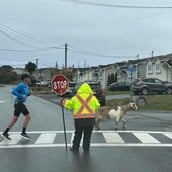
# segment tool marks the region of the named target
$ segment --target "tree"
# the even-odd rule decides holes
[[[12,67],[8,65],[3,65],[5,66],[0,67],[0,83],[9,84],[17,80],[17,76],[16,72],[13,72],[13,68]]]
[[[30,73],[28,74],[32,74],[35,70],[36,72],[36,68],[37,68],[35,63],[29,62],[27,62],[29,63],[25,65],[25,69]]]

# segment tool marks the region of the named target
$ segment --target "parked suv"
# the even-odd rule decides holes
[[[167,82],[161,81],[160,79],[156,78],[137,78],[137,80],[136,78],[132,84],[131,88],[131,92],[132,91],[136,94],[140,94],[138,93],[145,95],[150,94],[148,93],[153,92],[160,93],[160,94],[164,92],[168,94],[171,94],[172,92],[172,82],[171,84]]]
[[[105,95],[105,90],[103,90],[100,83],[88,81],[85,83],[88,83],[91,88],[92,89],[94,94],[99,101],[99,102],[101,106],[105,106],[105,100],[106,102]],[[76,84],[75,92],[75,94],[78,88],[79,88],[82,83],[81,84],[80,82]]]

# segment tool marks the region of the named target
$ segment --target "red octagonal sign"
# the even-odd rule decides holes
[[[64,94],[68,88],[69,85],[68,80],[63,74],[58,74],[54,76],[51,82],[52,82],[52,89],[56,94],[61,95],[59,94]]]

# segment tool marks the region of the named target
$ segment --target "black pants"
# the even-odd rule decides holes
[[[83,146],[82,144],[84,151],[89,151],[91,138],[91,135],[94,127],[95,119],[89,118],[91,119],[75,119],[75,134],[73,142],[73,149],[77,151],[79,150],[80,142],[83,134]]]

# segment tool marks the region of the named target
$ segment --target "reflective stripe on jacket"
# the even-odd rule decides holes
[[[76,113],[75,112],[74,117],[75,119],[82,118],[94,118],[95,111],[90,107],[89,108],[89,103],[93,95],[91,94],[85,99],[87,100],[83,100],[83,99],[79,94],[77,95],[76,96],[79,101],[81,106],[80,107]]]
[[[88,84],[85,83],[81,85],[81,86],[78,90],[76,95],[71,98],[70,100],[66,99],[63,101],[62,105],[66,108],[72,110],[73,110],[73,114],[75,119],[84,118],[94,118],[96,111],[100,106],[99,102],[95,96],[94,96],[90,87]]]

